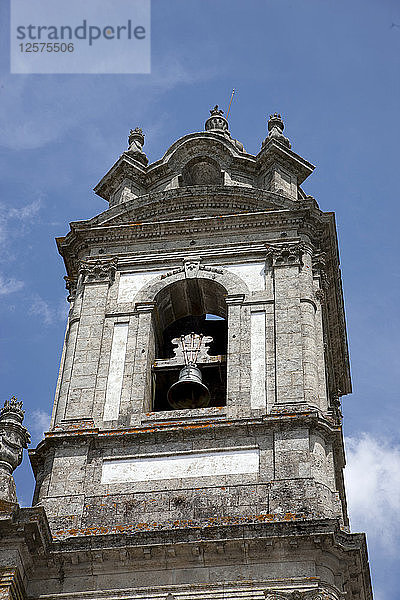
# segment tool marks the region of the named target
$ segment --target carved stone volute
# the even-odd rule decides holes
[[[15,490],[15,484],[12,475],[17,466],[21,463],[23,454],[23,449],[27,447],[30,441],[30,436],[27,430],[22,424],[24,416],[24,412],[22,409],[22,402],[18,402],[13,396],[10,400],[5,401],[4,405],[0,412],[0,499],[9,502],[17,502]]]
[[[298,266],[302,266],[302,256],[304,252],[304,247],[302,243],[294,243],[292,244],[269,244],[267,248],[267,256],[270,260],[273,266],[273,267]]]
[[[81,261],[80,272],[83,276],[83,281],[85,284],[90,283],[107,283],[110,285],[114,282],[117,265],[117,258],[109,260]]]
[[[77,281],[76,279],[65,276],[64,278],[65,282],[65,286],[69,293],[67,299],[68,302],[72,302],[75,300],[77,289]]]

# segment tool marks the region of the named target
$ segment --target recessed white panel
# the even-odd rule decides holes
[[[105,421],[118,419],[119,414],[120,402],[123,381],[123,377],[128,331],[128,323],[116,323],[114,327],[108,378],[107,380],[106,395],[103,416],[103,420]]]
[[[255,311],[251,313],[251,408],[258,409],[266,409],[266,342],[265,338],[266,334],[266,315],[265,311]]]
[[[141,288],[145,286],[148,282],[167,271],[148,271],[150,272],[128,273],[122,273],[120,276],[117,302],[119,303],[132,302],[134,298]]]
[[[141,482],[168,479],[192,478],[257,473],[259,468],[259,449],[244,449],[238,450],[216,451],[170,455],[166,456],[104,460],[102,471],[102,483],[106,484],[130,482]]]
[[[224,268],[236,274],[245,282],[249,289],[249,291],[261,291],[265,290],[265,262],[255,262],[253,263],[247,263],[231,265],[224,265]]]

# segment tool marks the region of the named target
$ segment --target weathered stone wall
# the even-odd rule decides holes
[[[76,597],[94,600],[113,598],[187,600],[222,598],[281,600],[341,600],[345,597],[372,599],[364,537],[349,534],[342,474],[344,459],[338,396],[351,390],[334,216],[323,212],[299,187],[314,167],[293,152],[279,115],[272,115],[260,154],[251,157],[229,133],[228,124],[216,106],[203,133],[191,134],[174,143],[161,159],[150,166],[143,151],[143,135],[138,129],[131,132],[130,146],[94,190],[110,203],[110,209],[88,221],[71,223],[71,232],[57,243],[66,264],[71,305],[50,432],[31,455],[36,477],[35,507],[25,516],[23,550],[31,562],[25,588],[30,598],[64,599]],[[227,350],[220,362],[226,370],[226,396],[218,405],[187,410],[156,410],[152,379],[159,362],[156,349],[164,331],[181,317],[210,313],[227,319]],[[52,532],[33,524],[43,506]],[[13,514],[11,528],[23,517]]]
[[[313,266],[314,247],[300,238],[281,241],[276,232],[275,240],[248,253],[236,251],[230,256],[218,258],[210,242],[207,261],[193,253],[189,258],[179,251],[166,268],[158,251],[133,264],[128,257],[116,264],[109,258],[83,261],[71,310],[53,424],[46,459],[38,461],[36,498],[45,507],[54,532],[119,527],[130,529],[172,527],[174,523],[203,523],[213,519],[256,520],[295,518],[337,518],[347,525],[341,475],[342,457],[334,457],[333,443],[342,448],[328,405],[321,296],[321,277]],[[155,356],[155,328],[157,321],[157,298],[168,286],[185,282],[188,277],[202,281],[202,290],[215,283],[225,291],[223,302],[227,307],[228,335],[226,407],[153,413],[151,372]],[[257,452],[257,468],[239,467],[234,461],[219,473],[217,449],[234,453],[238,446]],[[183,456],[190,466],[190,476],[167,476]],[[155,469],[154,456],[164,461],[158,468],[159,477],[138,473],[137,464],[146,460],[147,469]],[[319,415],[320,421],[303,426],[306,411]],[[173,315],[173,299],[164,294],[164,306]],[[200,475],[195,469],[206,463],[209,475]],[[284,424],[285,414],[291,414],[291,425]],[[121,436],[120,428],[135,428]],[[92,439],[84,433],[88,428],[94,431]],[[72,443],[74,429],[81,434]],[[250,419],[265,420],[253,426]],[[221,455],[221,464],[231,459]],[[196,455],[204,451],[204,462]],[[197,240],[204,246],[204,237]]]
[[[347,519],[340,501],[341,490],[337,489],[336,477],[343,465],[334,460],[332,445],[341,442],[337,431],[326,423],[320,423],[317,417],[303,416],[302,422],[296,417],[287,417],[285,426],[274,422],[230,422],[220,416],[220,422],[194,422],[185,425],[181,422],[134,431],[70,434],[67,444],[62,443],[66,435],[57,434],[47,439],[46,462],[38,468],[38,501],[45,507],[54,535],[66,536],[70,530],[124,529],[128,531],[162,529],[190,524],[194,526],[215,522],[268,521],[294,519],[337,518],[345,524]]]
[[[232,262],[206,263],[197,259],[198,279],[216,281],[226,290],[225,300],[228,306],[227,403],[227,416],[261,415],[283,406],[307,405],[325,413],[328,408],[326,390],[322,310],[312,270],[312,251],[302,243],[270,244],[259,259],[250,261],[241,255]],[[145,414],[152,411],[151,367],[155,357],[154,323],[155,297],[165,287],[186,279],[187,275],[181,261],[173,269],[158,270],[156,263],[151,269],[119,272],[101,281],[90,281],[81,276],[70,316],[66,341],[65,357],[62,364],[53,425],[76,419],[93,419],[96,427],[142,423]],[[108,261],[99,261],[107,269]]]

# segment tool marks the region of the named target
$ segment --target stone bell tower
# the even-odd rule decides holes
[[[291,149],[280,114],[270,116],[267,136],[257,157],[247,153],[241,143],[232,137],[222,111],[215,106],[205,124],[205,131],[186,135],[175,142],[160,160],[150,164],[143,150],[144,136],[139,128],[130,131],[129,146],[94,190],[110,207],[89,221],[72,222],[69,234],[56,240],[67,269],[66,281],[71,304],[50,430],[30,456],[37,483],[32,510],[45,512],[50,529],[24,578],[29,597],[97,599],[111,598],[196,600],[202,598],[275,600],[372,600],[365,535],[349,533],[343,476],[344,458],[339,397],[351,391],[345,323],[334,214],[324,213],[301,186],[315,168]]]

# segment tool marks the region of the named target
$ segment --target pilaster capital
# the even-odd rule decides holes
[[[313,253],[312,262],[312,268],[314,277],[319,277],[320,281],[321,288],[328,288],[328,280],[326,272],[326,252],[317,251]]]
[[[302,259],[305,249],[303,242],[294,242],[296,243],[269,244],[267,248],[267,256],[271,261],[273,267],[302,266]]]
[[[314,292],[315,299],[321,304],[323,304],[325,301],[325,293],[323,289],[321,287]]]
[[[141,313],[151,313],[156,305],[156,303],[154,302],[138,302],[135,304],[135,308],[136,312]]]
[[[225,297],[225,301],[227,305],[239,305],[243,303],[244,301],[245,295],[243,294],[230,294]]]
[[[19,571],[16,567],[0,567],[0,588],[1,598],[24,600],[27,598],[25,588],[21,577]]]
[[[108,259],[99,260],[101,259],[81,261],[80,268],[80,273],[83,277],[83,284],[92,283],[107,283],[110,285],[114,282],[118,259],[114,258],[106,260]]]

